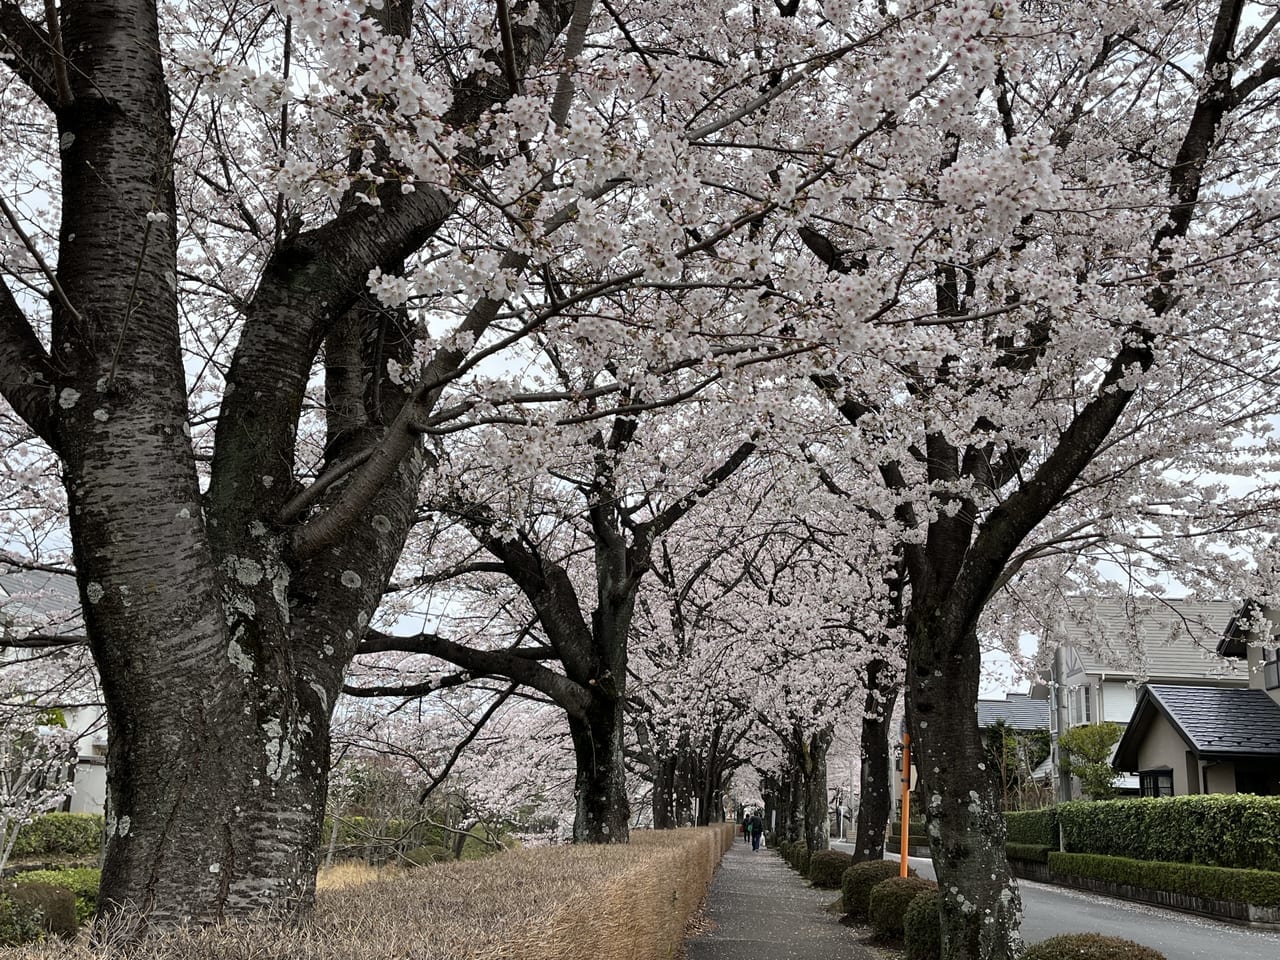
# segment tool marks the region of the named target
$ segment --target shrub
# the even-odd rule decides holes
[[[1006,812],[1004,815],[1007,827],[1007,840],[1008,844],[1039,845],[1054,849],[1058,848],[1058,819],[1056,806],[1037,810]]]
[[[1215,867],[1193,864],[1146,861],[1100,855],[1051,852],[1048,858],[1050,869],[1056,873],[1142,887],[1167,892],[1215,899],[1239,901],[1261,906],[1280,906],[1280,872]]]
[[[75,896],[75,910],[77,924],[83,925],[91,918],[96,910],[97,896],[100,883],[100,870],[93,868],[67,868],[56,870],[46,870],[26,871],[14,877],[16,884],[43,883],[70,891]]]
[[[808,872],[811,854],[806,845],[802,842],[798,842],[794,852],[793,867],[803,876],[807,876]]]
[[[1156,861],[1280,871],[1280,798],[1234,794],[1121,799],[1101,802],[1075,801],[1057,806],[1065,850]]]
[[[39,910],[29,904],[16,902],[0,891],[0,946],[16,946],[40,941],[44,938],[45,932],[41,924],[41,915]]]
[[[873,929],[880,937],[897,939],[903,937],[905,912],[911,903],[919,893],[937,889],[936,883],[919,877],[905,877],[895,876],[876,884],[870,891],[868,909],[869,919]]]
[[[904,943],[906,960],[941,960],[941,928],[939,910],[939,892],[935,890],[926,890],[917,894],[911,901],[903,917]]]
[[[1010,842],[1005,845],[1006,858],[1011,859],[1025,860],[1040,863],[1048,863],[1048,856],[1051,851],[1050,847],[1041,845]]]
[[[99,815],[63,813],[49,813],[36,818],[20,829],[12,850],[12,857],[63,855],[97,858],[102,845],[104,825],[103,817]]]
[[[1091,933],[1080,933],[1055,936],[1029,947],[1023,955],[1023,960],[1166,960],[1165,954],[1127,939]]]
[[[413,849],[404,854],[404,858],[409,864],[420,866],[452,860],[454,856],[451,850],[442,846],[431,845]]]
[[[844,914],[855,921],[864,922],[868,919],[869,898],[871,889],[880,882],[899,875],[900,869],[897,863],[885,860],[876,860],[857,863],[847,868],[842,877],[842,897]],[[908,875],[914,875],[914,870],[910,870]]]
[[[840,889],[844,871],[854,863],[853,855],[837,851],[825,850],[813,853],[809,861],[808,877],[814,886],[823,889]]]
[[[75,905],[75,898],[71,891],[45,883],[32,882],[23,884],[9,883],[4,884],[3,895],[19,908],[24,907],[38,914],[40,924],[44,931],[65,938],[74,937],[77,929]]]

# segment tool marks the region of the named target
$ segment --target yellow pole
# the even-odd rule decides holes
[[[908,876],[909,825],[910,811],[910,772],[911,768],[910,745],[910,734],[904,731],[903,738],[902,802],[901,811],[900,877]]]

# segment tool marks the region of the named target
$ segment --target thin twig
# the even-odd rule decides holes
[[[32,241],[22,228],[14,213],[2,196],[0,196],[0,209],[28,251],[32,256],[62,305],[73,317],[78,323],[83,321],[82,315],[73,307],[60,283]]]

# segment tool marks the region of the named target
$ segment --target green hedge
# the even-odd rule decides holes
[[[1031,946],[1023,955],[1023,960],[1166,960],[1165,955],[1153,949],[1126,939],[1092,933],[1058,935]]]
[[[32,883],[45,884],[70,891],[74,895],[76,920],[78,924],[84,924],[91,918],[96,910],[101,871],[95,868],[67,868],[56,870],[38,870],[19,873],[14,880],[19,886]]]
[[[1005,843],[1006,858],[1031,861],[1041,863],[1047,863],[1051,848],[1047,846],[1023,843]]]
[[[872,928],[880,937],[897,939],[902,937],[904,932],[904,918],[913,900],[921,893],[938,890],[937,883],[915,876],[900,877],[896,876],[876,884],[870,891],[868,913]]]
[[[1065,850],[1143,860],[1280,871],[1280,797],[1265,797],[1243,794],[1124,799],[1105,801],[1074,801],[1057,806]]]
[[[95,858],[99,855],[103,839],[104,823],[102,815],[61,813],[50,813],[35,818],[32,823],[20,827],[12,852],[13,857],[58,856],[77,856]]]
[[[884,860],[858,862],[846,869],[842,878],[842,904],[845,915],[858,922],[865,922],[868,918],[870,890],[877,884],[885,880],[899,875],[900,868],[898,863]],[[913,868],[909,868],[909,875],[914,876],[915,872]]]
[[[1050,852],[1048,859],[1049,868],[1057,874],[1087,878],[1142,887],[1167,892],[1215,899],[1240,901],[1259,906],[1280,906],[1280,872],[1246,869],[1234,869],[1193,864],[1147,861],[1102,855]]]
[[[822,889],[837,889],[841,887],[841,882],[844,871],[854,863],[853,855],[839,851],[825,850],[813,853],[809,862],[808,878],[815,887]]]
[[[23,901],[16,901],[0,891],[0,946],[17,946],[43,940],[45,936],[42,920],[43,915],[39,907]]]
[[[1058,848],[1058,827],[1057,808],[1050,807],[1037,810],[1006,812],[1004,815],[1007,827],[1007,840],[1008,844],[1038,845],[1054,849]]]
[[[936,890],[928,890],[918,893],[908,907],[903,917],[905,960],[941,960],[941,927],[939,905],[940,892]]]
[[[29,883],[19,884],[8,882],[3,885],[2,897],[13,904],[13,908],[30,916],[34,914],[38,916],[40,925],[45,933],[65,938],[74,937],[77,929],[74,895],[68,890],[45,883]]]

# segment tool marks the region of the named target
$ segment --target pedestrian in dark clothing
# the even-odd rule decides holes
[[[749,818],[744,815],[742,823],[741,831],[744,842],[749,842],[750,837],[749,828]]]
[[[760,845],[760,841],[764,831],[763,823],[759,815],[753,815],[749,820],[747,825],[750,833],[753,852],[758,851]]]

